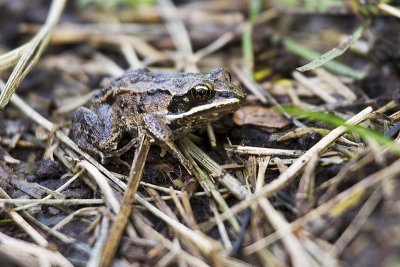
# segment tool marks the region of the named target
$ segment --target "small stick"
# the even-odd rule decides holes
[[[189,60],[193,55],[193,51],[189,35],[187,30],[183,22],[177,16],[177,10],[174,4],[171,0],[160,0],[156,2],[158,2],[162,16],[163,16],[167,23],[166,24],[167,29],[174,43],[174,44],[181,53],[183,57],[185,71],[190,72],[198,72],[198,68],[194,63]]]
[[[189,138],[185,137],[179,143],[182,149],[185,153],[189,153],[196,161],[211,173],[218,177],[218,181],[239,199],[245,199],[250,196],[250,192],[236,179],[228,173],[218,164],[206,154],[192,142]]]
[[[332,104],[339,102],[335,98],[325,91],[320,89],[319,86],[316,85],[310,81],[307,77],[303,75],[299,72],[295,71],[294,73],[293,71],[293,76],[296,80],[307,88],[311,91],[321,99],[327,103]]]
[[[103,216],[101,222],[101,223],[98,227],[98,237],[95,244],[94,245],[92,251],[91,256],[86,266],[89,267],[95,267],[99,266],[99,261],[100,261],[104,245],[106,243],[108,236],[107,237],[108,230],[110,226],[110,219],[105,216]]]
[[[53,0],[50,7],[49,13],[43,26],[36,34],[28,44],[25,49],[21,50],[21,56],[17,64],[13,70],[8,80],[4,89],[0,95],[0,108],[4,108],[8,103],[11,97],[19,85],[26,76],[35,65],[38,61],[42,53],[43,53],[49,42],[52,34],[60,18],[66,2],[65,0]]]
[[[78,178],[79,178],[81,174],[86,170],[84,169],[83,169],[78,172],[71,178],[69,180],[56,190],[54,192],[60,193],[61,192],[66,188],[74,181]],[[38,204],[34,203],[31,203],[24,206],[20,206],[14,209],[16,211],[20,210],[24,210],[32,207]],[[53,194],[50,194],[40,200],[44,200],[51,199],[53,196]]]
[[[354,203],[355,196],[360,199],[367,193],[370,188],[386,180],[392,179],[400,174],[400,170],[398,167],[400,163],[399,159],[387,167],[369,175],[361,181],[355,184],[339,194],[335,197],[325,202],[305,215],[290,223],[291,228],[280,229],[281,234],[286,234],[286,231],[294,231],[291,229],[297,229],[311,220],[325,216],[329,218],[337,217],[338,206],[341,206],[340,210],[343,211],[344,203]],[[260,248],[265,247],[279,239],[277,231],[245,248],[244,249],[244,254],[249,255],[259,250]]]
[[[207,124],[207,132],[211,147],[214,148],[218,147],[217,146],[217,144],[216,137],[212,126],[209,122],[209,124]]]
[[[377,6],[379,9],[386,13],[395,17],[400,18],[400,10],[397,8],[387,4],[383,3],[378,3]]]
[[[250,155],[261,156],[287,156],[292,157],[301,156],[306,151],[300,150],[299,150],[277,149],[273,148],[253,147],[249,146],[229,145],[230,146],[225,146],[225,150],[229,152],[232,152],[238,154]]]
[[[104,200],[100,199],[0,199],[0,203],[9,203],[17,205],[27,205],[29,204],[36,205],[40,204],[45,205],[95,205],[104,204]]]
[[[191,230],[191,229],[179,222],[170,217],[166,214],[151,204],[138,194],[136,197],[137,202],[139,203],[150,212],[170,226],[176,233],[189,240],[199,248],[202,252],[208,256],[218,255],[218,253],[222,248],[221,244],[208,236],[201,232]]]
[[[316,144],[304,154],[300,157],[283,173],[276,179],[270,183],[264,186],[261,190],[245,200],[237,204],[230,209],[229,212],[224,212],[220,217],[224,220],[237,213],[244,210],[263,197],[267,197],[280,190],[281,190],[294,179],[310,160],[315,153],[320,154],[328,147],[340,136],[347,131],[346,126],[340,126],[331,131],[328,135],[323,138]],[[372,111],[372,107],[368,107],[363,110],[348,120],[347,119],[346,124],[353,125],[357,124],[361,122],[370,117]]]
[[[134,200],[137,189],[141,179],[144,167],[150,147],[150,142],[146,136],[142,134],[140,145],[135,155],[131,168],[129,177],[130,177],[127,188],[124,193],[124,197],[118,214],[113,223],[109,236],[109,238],[105,245],[103,254],[100,262],[100,266],[105,267],[111,266],[111,264],[114,258],[121,238],[124,230],[126,226],[130,215],[132,210],[132,204]]]
[[[39,245],[43,247],[48,247],[49,244],[47,240],[38,232],[18,213],[16,211],[10,210],[5,209],[9,215],[16,223],[20,227]],[[4,198],[4,200],[14,200],[3,190],[0,186],[0,197]],[[3,206],[2,209],[4,208]]]

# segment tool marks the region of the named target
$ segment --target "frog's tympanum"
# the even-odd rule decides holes
[[[190,73],[164,73],[151,72],[145,68],[126,72],[123,76],[115,80],[107,87],[103,89],[93,97],[88,108],[82,106],[74,112],[71,137],[81,148],[92,154],[100,155],[103,160],[111,155],[115,155],[118,150],[118,145],[124,135],[128,134],[133,138],[137,138],[139,128],[146,130],[147,134],[159,145],[165,149],[187,166],[187,162],[175,145],[173,140],[181,137],[190,132],[218,119],[225,114],[235,111],[242,105],[245,99],[245,95],[241,88],[232,83],[230,74],[219,67],[208,74]]]

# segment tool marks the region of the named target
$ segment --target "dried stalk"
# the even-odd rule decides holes
[[[281,190],[294,179],[305,166],[312,158],[313,154],[320,154],[328,147],[341,135],[347,131],[347,128],[344,126],[340,126],[333,130],[293,163],[289,168],[276,179],[270,183],[264,186],[260,191],[244,201],[242,201],[231,208],[229,212],[226,212],[220,215],[223,219],[227,219],[232,213],[234,214],[242,211],[258,201],[258,199],[272,195],[272,194]],[[372,107],[368,107],[363,110],[345,122],[349,125],[354,125],[359,123],[368,118],[372,111]]]
[[[304,154],[305,151],[299,150],[292,150],[280,149],[270,148],[254,147],[246,146],[232,145],[228,145],[230,146],[225,146],[225,150],[229,152],[233,152],[234,153],[247,155],[264,156],[282,156],[297,157],[303,154]]]
[[[132,204],[135,198],[136,192],[140,182],[142,175],[143,170],[150,147],[150,142],[143,132],[141,139],[140,145],[136,153],[131,167],[127,189],[125,191],[124,196],[119,212],[112,225],[109,235],[109,237],[105,245],[100,263],[100,266],[105,267],[110,266],[114,258],[121,238],[124,230],[128,222],[131,212],[132,208]]]
[[[15,211],[9,209],[8,213],[10,216],[16,223],[19,226],[39,245],[43,247],[47,247],[49,244],[47,240],[38,232],[27,222],[25,220],[20,214]],[[3,200],[7,201],[12,200],[8,194],[0,187],[0,196],[6,199],[0,199],[0,201],[4,201]]]
[[[22,55],[8,80],[4,89],[0,95],[0,108],[4,108],[8,103],[11,97],[21,82],[34,66],[37,62],[47,46],[50,40],[53,31],[60,18],[66,2],[66,0],[53,0],[50,9],[48,16],[44,25],[28,44],[24,50]]]
[[[46,266],[51,266],[52,263],[58,266],[65,267],[73,267],[73,265],[58,252],[55,252],[45,248],[32,244],[28,242],[19,240],[8,236],[0,232],[0,243],[6,246],[15,250],[16,251],[20,251],[25,252],[34,256],[39,259],[43,266],[46,262]]]

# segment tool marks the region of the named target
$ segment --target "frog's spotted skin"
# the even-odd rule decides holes
[[[151,72],[145,69],[134,70],[126,72],[122,77],[118,78],[92,98],[89,108],[81,107],[74,113],[71,137],[80,147],[93,154],[101,155],[102,159],[108,154],[112,154],[117,150],[118,144],[124,134],[128,134],[136,139],[138,127],[144,128],[147,132],[158,144],[171,152],[174,156],[183,161],[183,157],[173,144],[173,140],[218,119],[222,116],[238,109],[245,100],[245,95],[241,88],[232,83],[229,73],[220,68],[212,70],[209,74],[191,73],[183,73]]]

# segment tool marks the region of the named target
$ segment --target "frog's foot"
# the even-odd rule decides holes
[[[137,138],[133,138],[130,142],[121,148],[118,149],[113,151],[103,153],[103,155],[106,157],[104,158],[118,157],[122,156],[124,154],[134,146],[137,142],[138,141]]]
[[[167,123],[163,117],[152,114],[147,114],[149,115],[144,116],[144,122],[147,130],[151,137],[155,139],[160,145],[162,149],[165,149],[182,164],[191,175],[193,167],[189,160],[184,156],[174,143],[171,129],[167,125]]]
[[[107,156],[105,154],[90,143],[88,142],[84,139],[76,139],[72,137],[72,138],[81,149],[86,152],[98,159],[100,158],[101,163],[104,164],[106,163]]]

